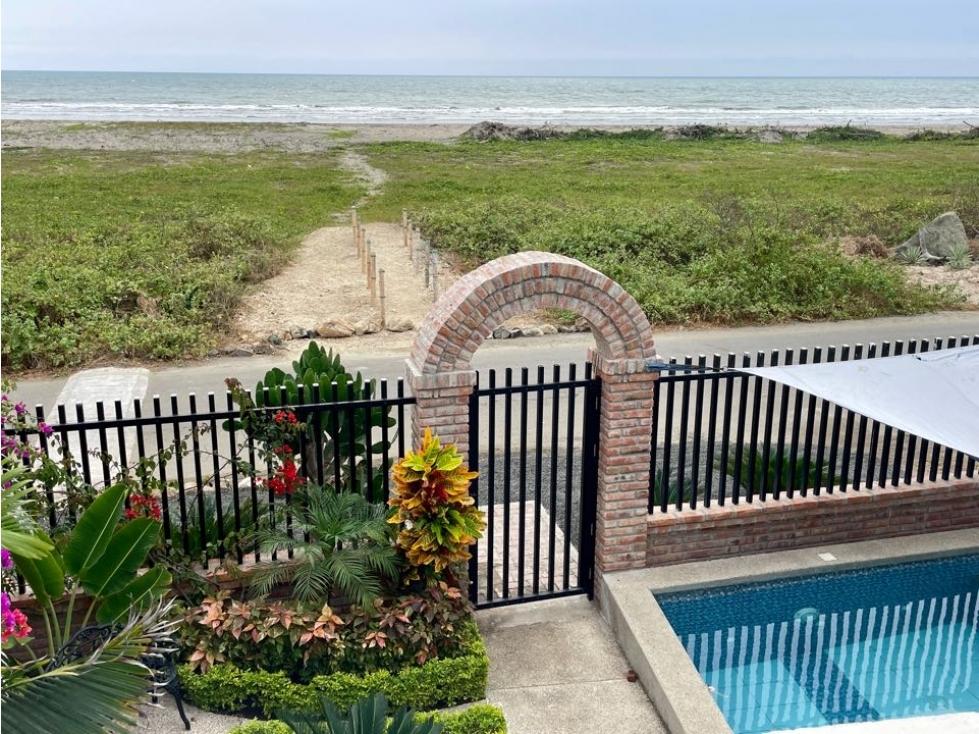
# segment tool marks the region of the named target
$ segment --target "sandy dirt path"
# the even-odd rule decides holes
[[[348,225],[327,227],[314,232],[306,238],[292,263],[276,276],[259,285],[245,300],[235,322],[235,331],[244,340],[266,340],[270,334],[280,334],[295,327],[313,331],[322,323],[331,321],[349,324],[358,334],[378,332],[384,330],[402,332],[415,328],[433,305],[433,290],[425,287],[424,269],[417,257],[413,263],[404,244],[403,229],[397,224],[369,224],[364,227],[369,247],[375,256],[378,273],[383,272],[385,291],[385,324],[381,323],[381,303],[380,294],[372,301],[368,280],[354,242],[353,229]],[[457,276],[444,270],[439,276],[442,288]]]

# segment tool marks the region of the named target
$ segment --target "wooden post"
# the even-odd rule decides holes
[[[406,244],[408,252],[409,261],[413,261],[413,243],[415,231],[412,223],[409,220],[409,225],[406,236]]]
[[[439,295],[439,260],[437,251],[432,250],[432,256],[433,278],[432,282],[433,294],[433,301],[438,301]]]
[[[359,255],[359,221],[357,208],[355,205],[351,207],[351,218],[353,233],[354,245]]]
[[[409,239],[409,222],[408,218],[407,209],[403,207],[402,212],[402,228],[404,244],[407,248]]]
[[[378,282],[380,305],[380,327],[382,330],[386,328],[386,304],[385,281],[385,273],[384,269],[381,269],[378,274]]]
[[[364,228],[361,228],[361,236],[363,244],[362,247],[362,256],[361,260],[362,272],[367,273],[369,266],[369,254],[371,247],[371,242],[366,239],[366,234]]]
[[[376,271],[376,253],[372,252],[370,256],[369,279],[369,285],[371,296],[371,306],[376,305],[377,295],[376,284],[377,286]]]

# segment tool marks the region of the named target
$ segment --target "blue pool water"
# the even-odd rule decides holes
[[[979,554],[798,577],[691,592],[656,594],[660,605],[736,734],[979,710]]]

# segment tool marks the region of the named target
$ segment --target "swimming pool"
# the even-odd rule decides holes
[[[732,729],[738,734],[962,711],[979,711],[979,553],[938,559],[734,585],[704,590],[656,594],[659,604]]]

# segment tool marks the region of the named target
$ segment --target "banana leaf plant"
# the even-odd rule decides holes
[[[387,451],[397,434],[389,430],[386,441],[382,430],[394,428],[396,422],[389,406],[365,405],[340,407],[348,403],[377,400],[376,380],[365,380],[359,372],[353,375],[346,371],[338,355],[312,341],[294,363],[292,375],[278,368],[269,370],[250,395],[234,380],[227,380],[233,399],[242,411],[238,420],[225,422],[224,429],[242,431],[252,440],[269,444],[287,444],[295,457],[301,457],[303,474],[316,484],[332,485],[336,491],[354,491],[374,501],[384,501],[381,488],[389,466]],[[276,409],[289,410],[300,416],[301,431],[285,432],[275,425]],[[334,407],[319,409],[303,409],[304,405],[329,404]]]
[[[145,697],[151,672],[143,662],[144,656],[164,653],[174,626],[168,619],[169,606],[161,606],[160,599],[171,583],[170,574],[161,566],[139,573],[161,531],[161,523],[145,516],[120,525],[128,489],[122,484],[108,488],[86,510],[68,536],[63,551],[52,542],[30,514],[30,473],[9,472],[5,461],[4,479],[12,481],[2,492],[3,533],[0,540],[33,593],[47,634],[47,655],[22,661],[3,656],[2,725],[5,732],[60,732],[71,734],[97,731],[122,734],[131,731],[136,721],[135,703]],[[66,659],[60,654],[71,639],[76,600],[83,592],[93,599],[78,628],[84,628],[94,618],[112,632],[93,651],[79,658]],[[66,606],[63,616],[58,607]]]
[[[139,574],[159,536],[163,525],[150,517],[139,517],[120,525],[128,489],[123,483],[106,489],[83,513],[70,533],[64,550],[59,550],[39,527],[34,527],[33,536],[39,543],[49,545],[52,549],[39,557],[32,557],[8,548],[16,566],[35,596],[46,629],[49,653],[52,658],[71,635],[76,600],[83,592],[93,599],[79,626],[85,627],[94,619],[103,624],[124,621],[131,613],[150,608],[170,586],[171,576],[165,568],[158,566]],[[64,596],[67,602],[63,622],[57,608]]]

